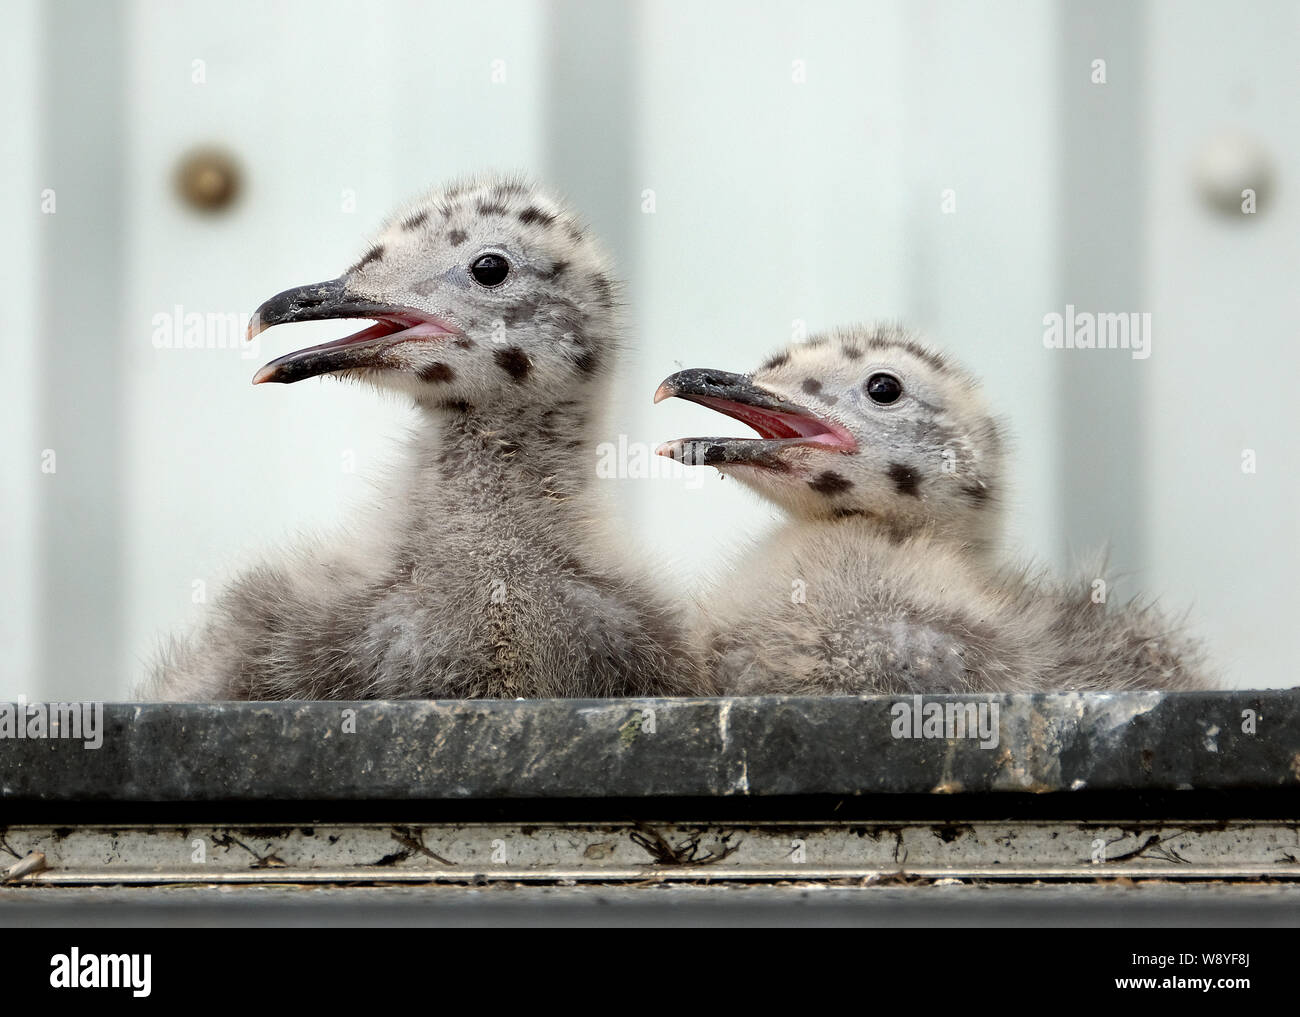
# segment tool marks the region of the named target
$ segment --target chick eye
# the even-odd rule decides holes
[[[890,404],[896,401],[902,394],[902,384],[898,378],[891,374],[881,372],[870,376],[864,386],[865,393],[875,402],[881,404]]]
[[[508,275],[510,266],[506,259],[497,254],[485,254],[476,259],[471,266],[471,274],[480,285],[487,287],[494,287],[502,283]]]

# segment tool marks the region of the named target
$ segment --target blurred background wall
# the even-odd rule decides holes
[[[907,320],[979,373],[1017,438],[1008,548],[1060,567],[1107,541],[1122,593],[1142,589],[1188,615],[1230,685],[1295,685],[1291,628],[1300,605],[1300,440],[1297,425],[1300,118],[1300,6],[1293,2],[952,2],[453,2],[8,0],[4,15],[3,331],[6,369],[0,444],[0,697],[127,697],[161,637],[198,621],[233,570],[296,533],[328,527],[369,496],[408,420],[408,408],[369,391],[328,382],[253,390],[250,375],[270,356],[340,334],[329,323],[275,331],[253,350],[207,329],[201,348],[167,348],[167,322],[191,313],[240,316],[283,287],[338,275],[393,205],[444,179],[483,168],[521,169],[566,193],[608,241],[627,280],[634,351],[622,367],[612,432],[646,444],[715,428],[718,419],[698,406],[649,403],[658,380],[687,365],[745,370],[799,333],[876,317]],[[689,593],[772,519],[738,485],[666,471],[659,477],[618,481],[628,528],[670,581]],[[1043,317],[1070,305],[1092,312],[1151,312],[1152,353],[1045,349]],[[186,152],[220,148],[239,164],[240,192],[228,207],[202,214],[179,200],[172,179]],[[1238,191],[1257,188],[1257,212],[1243,215]]]

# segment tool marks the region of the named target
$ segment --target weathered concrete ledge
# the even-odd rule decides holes
[[[1300,690],[1216,693],[927,697],[921,702],[891,697],[614,700],[308,702],[191,704],[103,704],[97,749],[69,736],[66,714],[59,737],[32,737],[36,705],[0,707],[0,802],[195,802],[647,798],[1135,790],[1165,791],[1300,788]],[[27,729],[20,738],[14,725],[23,710]],[[972,723],[959,737],[957,719]]]

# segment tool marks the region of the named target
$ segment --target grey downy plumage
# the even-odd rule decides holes
[[[250,328],[251,335],[286,321],[367,318],[376,323],[346,339],[282,356],[259,370],[254,382],[292,382],[322,375],[358,380],[410,397],[420,413],[405,459],[382,498],[344,533],[279,552],[239,576],[212,607],[212,615],[193,637],[172,642],[159,659],[148,693],[166,699],[468,698],[679,694],[696,690],[694,664],[669,603],[641,574],[625,542],[613,534],[593,468],[611,367],[619,351],[618,293],[607,258],[590,232],[558,201],[516,178],[473,179],[434,191],[393,215],[356,264],[336,280],[286,291],[262,304]]]
[[[687,438],[664,445],[659,452],[690,465],[710,465],[785,509],[789,519],[739,560],[701,602],[697,640],[719,693],[841,694],[994,691],[1188,689],[1208,687],[1198,646],[1156,608],[1146,602],[1108,603],[1104,576],[1085,570],[1074,583],[1055,582],[1038,570],[1000,563],[997,548],[1004,484],[1004,437],[974,378],[900,328],[854,327],[796,344],[748,375],[693,368],[665,380],[655,400],[676,396],[701,403],[753,426],[760,438]]]

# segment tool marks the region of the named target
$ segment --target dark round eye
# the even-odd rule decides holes
[[[485,254],[476,259],[471,266],[471,273],[476,281],[481,285],[487,287],[494,287],[502,283],[508,275],[510,266],[504,257],[494,254]]]
[[[892,404],[902,395],[902,385],[899,379],[891,374],[881,372],[870,376],[864,386],[866,394],[875,402],[881,404]]]

